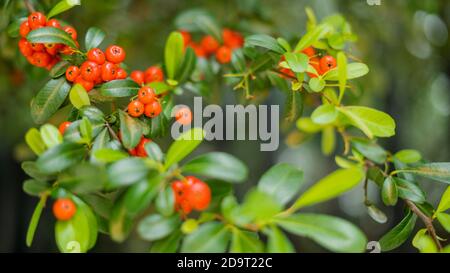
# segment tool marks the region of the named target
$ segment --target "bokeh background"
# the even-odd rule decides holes
[[[127,64],[134,69],[144,69],[151,64],[162,62],[163,48],[166,37],[175,28],[173,21],[180,12],[193,8],[202,8],[212,13],[222,25],[238,29],[244,33],[265,33],[277,35],[293,40],[298,39],[305,31],[305,6],[311,6],[319,19],[338,12],[343,14],[350,22],[359,39],[351,48],[353,54],[369,65],[371,72],[357,82],[357,97],[360,104],[375,107],[392,115],[397,123],[397,136],[382,141],[386,148],[395,151],[405,148],[414,148],[420,150],[425,158],[432,161],[450,161],[450,84],[449,43],[450,1],[440,0],[380,1],[380,5],[369,5],[366,0],[341,1],[337,0],[226,0],[222,1],[194,0],[81,0],[83,5],[63,14],[59,17],[75,26],[82,37],[90,26],[97,26],[107,31],[107,41],[121,44],[127,51]],[[18,16],[27,16],[22,1],[17,0],[5,9],[7,0],[0,0],[0,179],[0,252],[57,252],[52,232],[54,220],[49,209],[44,211],[32,248],[25,247],[26,229],[37,199],[28,196],[22,190],[22,183],[26,178],[20,167],[20,162],[31,157],[22,137],[27,129],[34,126],[30,116],[29,101],[47,79],[46,71],[31,67],[19,53],[16,46],[17,40],[8,37],[6,30],[11,18],[8,14],[12,13]],[[299,146],[291,147],[282,142],[277,152],[259,152],[259,142],[230,141],[203,143],[199,152],[210,150],[223,150],[238,156],[249,166],[251,173],[249,182],[235,188],[239,197],[253,185],[267,168],[277,162],[289,162],[302,168],[305,172],[306,184],[311,184],[336,168],[333,158],[320,154],[320,137],[315,137]],[[376,240],[403,218],[402,204],[390,209],[382,206],[376,190],[370,187],[370,198],[377,202],[390,219],[386,224],[378,224],[369,217],[363,203],[363,192],[361,188],[356,188],[342,197],[309,209],[343,217],[353,222],[362,228],[370,240]],[[122,244],[113,243],[102,234],[93,252],[146,252],[150,245],[133,234],[129,240]],[[446,185],[424,181],[423,185],[428,194],[428,199],[435,205]],[[308,240],[295,237],[293,241],[298,252],[321,252],[326,251]],[[34,0],[35,7],[46,10],[54,4],[56,0]],[[410,240],[395,251],[414,252]],[[280,102],[281,92],[275,92],[265,103]],[[226,97],[232,95],[232,89],[221,86],[218,91]],[[445,234],[441,228],[438,233]]]

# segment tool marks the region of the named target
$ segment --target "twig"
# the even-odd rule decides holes
[[[117,135],[111,127],[108,122],[105,122],[106,127],[107,127],[109,132],[113,137],[115,140],[120,141],[119,137]]]
[[[440,243],[436,234],[436,232],[432,223],[432,219],[424,214],[413,202],[409,200],[405,200],[406,203],[409,207],[424,223],[427,229],[429,234],[432,238],[434,242],[439,250],[442,250],[442,247]]]
[[[25,0],[24,2],[26,7],[30,13],[35,12],[35,10],[32,4],[29,0]]]

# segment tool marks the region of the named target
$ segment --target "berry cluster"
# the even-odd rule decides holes
[[[157,96],[156,95],[154,89],[148,86],[142,86],[139,90],[137,99],[131,101],[128,105],[128,113],[133,117],[139,117],[145,114],[148,118],[153,118],[159,115],[162,111],[162,107]]]
[[[148,155],[145,149],[145,144],[149,142],[151,142],[151,140],[142,136],[140,141],[138,145],[134,148],[130,150],[129,149],[129,154],[133,156],[143,157],[147,157]]]
[[[53,207],[53,213],[56,219],[62,221],[66,221],[71,219],[76,212],[77,209],[76,206],[72,200],[67,198],[59,198],[54,202]]]
[[[320,58],[313,47],[309,47],[301,51],[309,57],[309,64],[316,70],[317,74],[311,73],[309,72],[307,73],[309,77],[314,78],[318,77],[318,75],[322,75],[328,71],[336,67],[337,63],[336,64],[336,60],[333,56],[327,55],[325,55]],[[291,70],[288,68],[282,68],[284,67],[280,68],[280,72],[289,76],[295,77],[295,73]],[[280,62],[285,60],[284,56],[282,56]]]
[[[183,36],[184,46],[193,48],[195,54],[199,57],[207,58],[214,55],[217,61],[222,64],[230,63],[232,56],[232,52],[234,49],[242,47],[244,43],[244,38],[240,33],[233,31],[229,29],[223,29],[222,33],[223,45],[220,44],[213,36],[209,35],[204,36],[199,43],[195,42],[192,38],[190,33],[186,31],[179,31]]]
[[[187,215],[193,210],[202,211],[207,209],[210,203],[211,199],[211,191],[208,185],[204,182],[197,178],[193,176],[186,176],[182,181],[178,180],[173,182],[171,186],[174,193],[175,199],[174,205],[176,210],[181,212],[183,215]]]
[[[153,82],[160,82],[164,81],[164,74],[161,68],[157,66],[150,66],[152,67],[148,67],[145,71],[137,70],[131,72],[130,77],[133,80],[137,83],[142,86],[142,85],[147,84]]]
[[[110,45],[104,52],[98,48],[93,48],[88,51],[87,55],[87,59],[80,67],[73,65],[67,68],[66,73],[66,77],[68,81],[80,84],[83,86],[86,91],[92,90],[94,86],[102,83],[118,79],[124,79],[127,77],[127,73],[124,69],[120,67],[120,63],[125,59],[126,53],[124,49],[116,45]]]
[[[51,27],[60,28],[70,35],[78,46],[77,37],[77,32],[72,26],[62,26],[58,20],[54,19],[47,20],[44,14],[40,12],[34,12],[29,15],[28,19],[21,23],[19,31],[21,38],[18,44],[21,54],[25,56],[29,63],[35,66],[45,68],[49,70],[61,60],[59,54],[70,55],[74,53],[74,49],[66,45],[62,44],[49,43],[45,44],[39,43],[30,43],[26,38],[29,32],[36,29],[44,27]]]

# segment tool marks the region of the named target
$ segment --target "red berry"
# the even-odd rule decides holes
[[[240,33],[233,31],[229,29],[225,29],[222,31],[222,35],[224,43],[226,46],[232,49],[238,48],[242,47],[244,43],[244,39],[242,35]]]
[[[69,199],[65,198],[60,198],[56,200],[56,201],[53,205],[53,213],[56,218],[57,219],[61,221],[66,221],[71,219],[76,212],[77,209],[73,201]]]
[[[60,60],[61,59],[57,57],[53,57],[50,61],[48,65],[45,67],[47,70],[51,70]]]
[[[33,61],[33,65],[40,67],[45,67],[49,64],[51,60],[51,56],[48,53],[44,52],[34,52],[32,56]]]
[[[132,148],[134,149],[129,149],[128,151],[131,156],[137,156],[137,152],[136,148]]]
[[[162,108],[160,103],[157,101],[155,100],[150,103],[145,105],[145,115],[148,117],[153,118],[157,116],[162,112]]]
[[[126,79],[127,77],[128,76],[126,71],[125,70],[125,69],[119,67],[117,70],[116,77],[116,79]]]
[[[151,140],[144,137],[142,137],[139,143],[136,148],[137,156],[142,157],[146,157],[147,155],[147,153],[145,149],[145,144],[149,142],[151,142]]]
[[[45,44],[45,49],[47,53],[53,56],[57,55],[57,52],[58,54],[60,48],[58,44],[50,43],[52,44]]]
[[[102,65],[101,70],[101,79],[106,82],[107,81],[115,80],[117,76],[117,66],[114,64],[110,62],[106,62]]]
[[[329,55],[326,55],[320,59],[320,68],[323,73],[327,72],[327,71],[336,67],[336,62],[335,58]]]
[[[308,47],[302,50],[302,53],[306,54],[308,57],[312,58],[316,53],[313,47],[311,46],[309,47]]]
[[[61,54],[68,55],[72,55],[74,53],[74,49],[69,46],[65,45],[61,48],[60,52]]]
[[[137,117],[141,116],[144,112],[144,104],[138,100],[132,100],[128,105],[128,113],[133,117]]]
[[[310,59],[309,64],[316,70],[317,74],[311,73],[309,72],[307,73],[309,77],[314,78],[315,78],[323,73],[322,71],[319,63],[320,61],[318,57],[314,57]]]
[[[20,36],[25,38],[30,31],[32,29],[30,29],[28,20],[26,20],[22,22],[20,26],[19,31]]]
[[[142,85],[144,84],[144,81],[145,75],[143,71],[135,70],[136,71],[132,71],[130,75],[130,78],[136,82],[137,84]]]
[[[175,117],[176,121],[181,124],[186,125],[190,124],[192,121],[192,113],[188,107],[182,107],[176,112]]]
[[[61,26],[60,22],[56,19],[51,19],[47,21],[46,26],[49,27],[61,28]]]
[[[150,66],[145,72],[145,83],[158,82],[160,82],[164,80],[164,75],[162,69],[156,66]]]
[[[82,76],[81,74],[75,79],[74,83],[82,85],[84,89],[88,92],[92,90],[94,86],[94,82],[85,80]]]
[[[35,51],[41,52],[45,51],[45,47],[44,44],[40,43],[31,43],[31,48]]]
[[[126,55],[125,50],[119,46],[115,45],[110,45],[105,51],[106,59],[110,62],[117,64],[122,62],[125,59]]]
[[[93,48],[89,50],[87,54],[87,59],[100,65],[101,65],[105,62],[106,58],[104,53],[101,49],[97,48]]]
[[[186,177],[186,182],[188,186],[186,193],[186,199],[193,208],[197,210],[203,210],[207,209],[210,203],[211,199],[211,191],[208,185],[204,182],[197,178],[192,176]]]
[[[71,122],[67,121],[63,122],[59,125],[59,127],[58,128],[60,133],[62,134],[60,135],[64,135],[64,134],[66,130],[71,124]]]
[[[155,92],[153,88],[146,86],[144,86],[140,88],[138,92],[138,99],[144,104],[148,104],[154,101],[156,98]]]
[[[204,37],[203,38],[201,41],[201,45],[204,50],[206,53],[207,54],[211,54],[215,52],[219,47],[220,45],[218,41],[213,37],[210,35],[208,35]]]
[[[33,47],[32,49],[31,43],[29,43],[25,38],[21,38],[23,39],[20,39],[18,44],[20,52],[26,57],[32,56],[34,52]]]
[[[231,49],[225,46],[221,46],[216,52],[216,58],[219,63],[225,64],[230,62],[232,58],[232,53]]]
[[[62,29],[71,36],[74,41],[77,40],[77,32],[74,27],[68,26],[66,26]]]
[[[45,15],[40,12],[33,12],[29,15],[28,19],[29,27],[33,30],[39,27],[45,26],[46,24],[46,19]]]
[[[98,65],[97,63],[91,61],[87,61],[83,63],[80,68],[80,72],[82,76],[86,81],[90,81],[93,82],[98,78],[101,76],[101,69]]]
[[[69,66],[66,71],[66,79],[71,82],[75,81],[75,80],[80,74],[80,69],[76,66]]]
[[[183,42],[185,47],[189,44],[191,40],[191,36],[190,33],[184,30],[181,30],[179,31],[183,37]]]
[[[204,49],[198,44],[194,42],[192,42],[187,46],[189,46],[193,49],[196,56],[199,57],[206,57],[207,55]]]

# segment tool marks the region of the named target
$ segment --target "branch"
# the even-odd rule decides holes
[[[120,141],[120,139],[119,138],[111,127],[108,122],[105,122],[106,127],[108,128],[109,132],[113,137],[115,140]]]
[[[432,223],[432,219],[424,214],[413,202],[409,200],[405,200],[405,201],[408,206],[424,223],[428,231],[434,242],[439,250],[442,250],[442,247],[440,243],[436,234],[436,232]]]
[[[32,4],[29,0],[25,0],[24,2],[27,9],[30,13],[35,12],[35,10]]]

